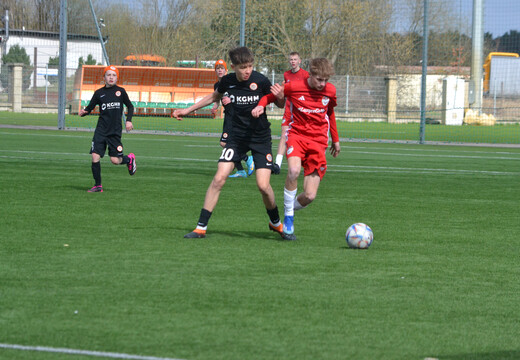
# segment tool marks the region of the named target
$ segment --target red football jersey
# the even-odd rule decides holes
[[[305,70],[301,68],[300,69],[300,70],[294,73],[290,70],[289,70],[284,73],[284,81],[287,83],[293,81],[300,80],[304,80],[309,77],[309,73]]]
[[[289,123],[288,136],[292,133],[298,134],[323,144],[328,145],[329,137],[329,130],[333,142],[339,142],[339,138],[337,130],[334,108],[337,104],[336,93],[336,87],[330,83],[327,83],[324,89],[320,91],[309,87],[307,80],[300,80],[286,83],[284,87],[284,95],[290,105],[291,111],[291,120]]]
[[[306,80],[309,76],[309,73],[305,70],[301,68],[300,69],[300,70],[294,73],[290,70],[286,71],[284,74],[284,79],[285,83],[288,83],[292,81],[302,80]],[[291,121],[291,113],[290,106],[289,102],[286,102],[286,104],[282,121],[282,126],[288,126],[289,122]]]

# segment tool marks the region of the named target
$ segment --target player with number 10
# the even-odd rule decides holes
[[[219,198],[222,189],[229,175],[234,167],[234,162],[239,161],[250,150],[252,154],[256,170],[256,181],[269,217],[269,229],[278,233],[283,237],[283,226],[280,220],[278,208],[276,204],[274,192],[270,184],[270,178],[273,167],[272,142],[270,124],[265,114],[256,118],[252,117],[251,112],[257,105],[261,97],[270,93],[271,83],[265,76],[253,70],[254,56],[247,47],[239,47],[229,51],[229,57],[235,72],[224,76],[219,83],[216,90],[188,108],[175,110],[173,116],[179,120],[184,116],[198,109],[220,100],[224,96],[230,97],[232,108],[232,125],[230,139],[223,149],[218,164],[217,171],[207,191],[196,228],[183,237],[188,238],[206,238],[207,225]],[[284,103],[282,98],[281,101],[277,101],[277,106],[283,107]]]

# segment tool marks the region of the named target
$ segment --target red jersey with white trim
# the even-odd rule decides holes
[[[284,73],[284,79],[285,83],[288,83],[292,81],[305,80],[309,77],[309,73],[305,70],[301,68],[296,72],[292,72],[292,70],[289,70]],[[282,126],[288,126],[288,125],[291,120],[291,113],[290,104],[287,100],[282,121]]]
[[[310,87],[307,80],[291,81],[284,85],[284,94],[287,100],[291,105],[292,119],[289,124],[288,137],[293,133],[306,137],[316,142],[328,145],[329,137],[328,135],[330,131],[333,142],[339,142],[339,138],[337,130],[334,109],[337,104],[336,89],[331,83],[327,83],[323,90],[319,91]]]

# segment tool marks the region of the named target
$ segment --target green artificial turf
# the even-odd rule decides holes
[[[92,134],[84,132],[0,129],[0,204],[2,211],[0,238],[0,343],[106,352],[175,359],[428,359],[520,359],[520,318],[518,314],[520,226],[520,149],[344,142],[338,159],[329,158],[329,168],[314,203],[295,215],[296,242],[284,242],[267,228],[268,219],[253,177],[228,180],[210,222],[206,239],[183,239],[183,235],[195,227],[206,190],[212,178],[221,149],[216,138],[123,134],[124,150],[136,153],[138,170],[132,178],[124,166],[113,166],[107,158],[102,159],[103,193],[86,193],[93,184],[88,153]],[[371,225],[376,238],[368,250],[349,250],[344,239],[346,228],[357,221]],[[0,348],[0,359],[83,359],[89,356]],[[270,179],[283,214],[283,181],[287,170],[285,162],[281,174]]]
[[[520,145],[520,124],[498,124],[494,126],[477,126],[473,125],[449,126],[434,124],[426,124],[424,130],[424,142],[445,143],[500,144]],[[390,141],[418,143],[420,139],[420,123],[405,123],[391,124],[384,122],[352,122],[338,116],[337,124],[340,137],[346,140],[362,140],[392,142]],[[168,116],[137,116],[132,120],[135,130],[148,132],[163,133],[210,134],[215,137],[220,136],[222,129],[222,119],[215,119],[204,117],[187,117],[182,122]],[[0,125],[7,125],[48,126],[58,128],[58,114],[39,114],[0,112]],[[65,127],[71,129],[88,129],[92,131],[96,126],[98,115],[93,115],[82,117],[75,115],[65,115]],[[280,136],[280,122],[279,117],[270,117],[273,135]]]

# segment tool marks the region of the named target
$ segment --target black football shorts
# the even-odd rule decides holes
[[[123,157],[123,146],[121,142],[121,136],[111,135],[113,136],[103,136],[95,133],[93,138],[91,147],[90,154],[95,153],[101,156],[99,157],[104,157],[107,146],[108,148],[108,152],[110,157]]]
[[[223,149],[218,162],[237,162],[243,160],[246,154],[250,149],[256,169],[265,168],[272,169],[273,165],[272,144],[270,140],[268,141],[259,143],[255,142],[236,142],[231,139]]]

